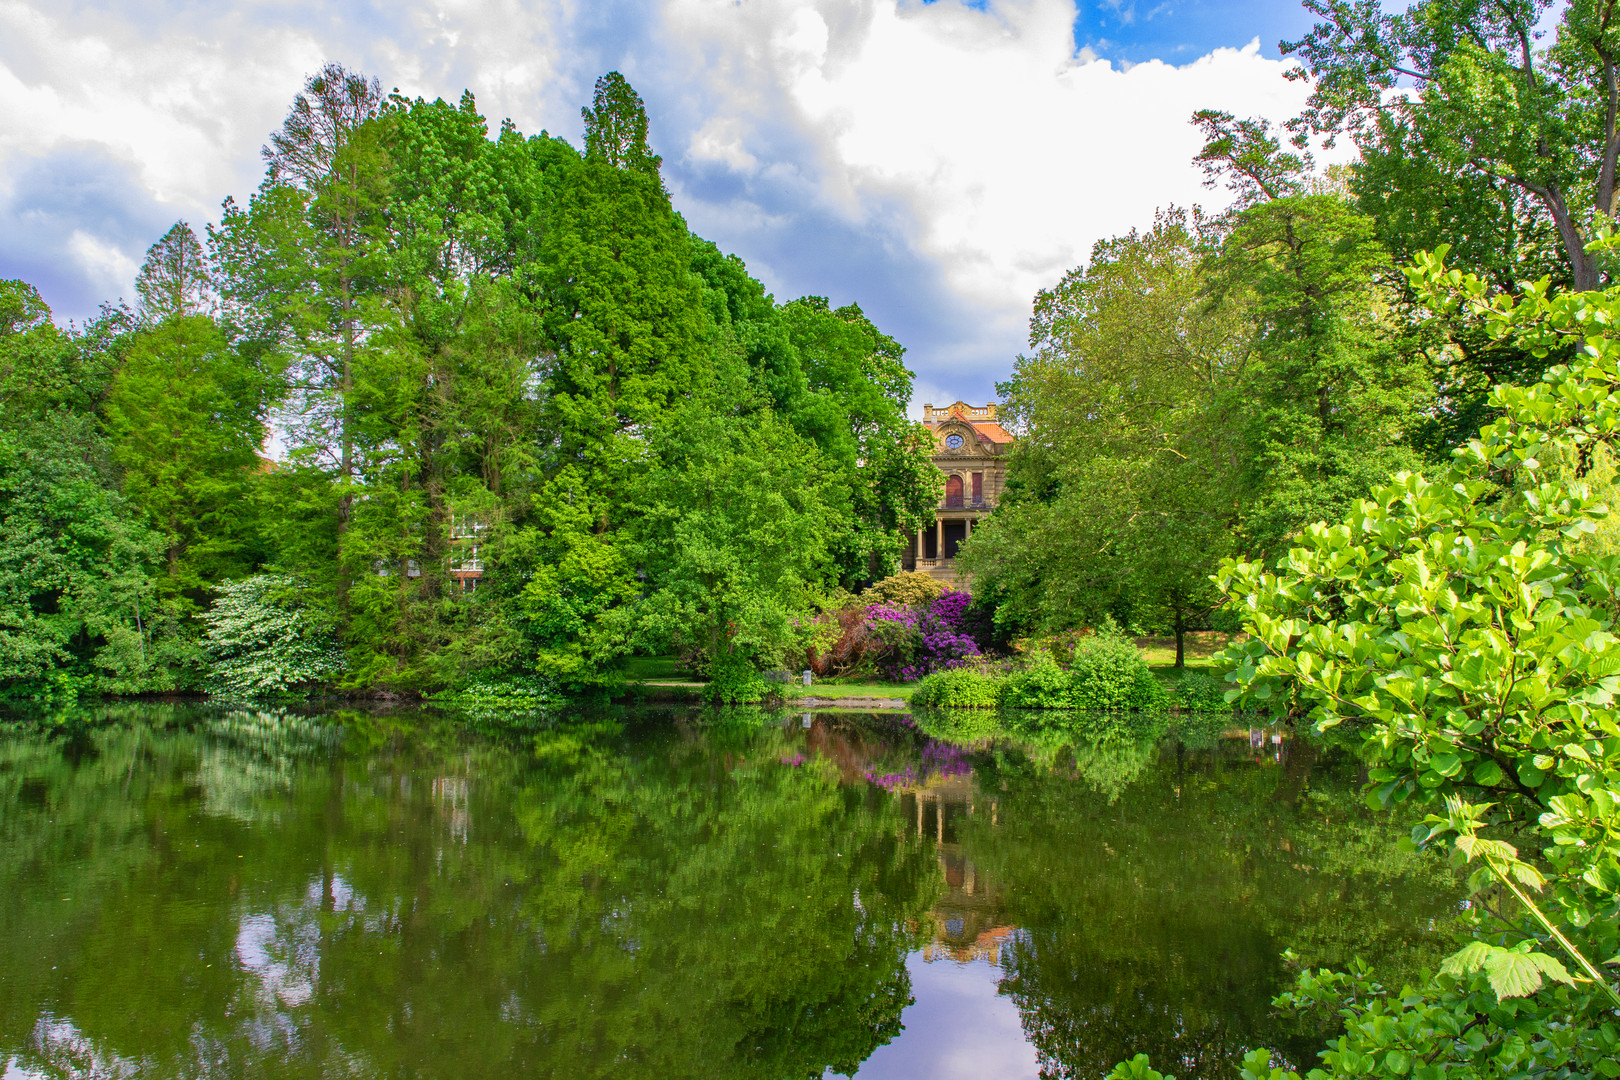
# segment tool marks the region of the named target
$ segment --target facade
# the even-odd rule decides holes
[[[932,527],[925,527],[910,538],[901,562],[904,569],[926,573],[946,583],[964,584],[955,564],[956,550],[971,534],[974,523],[995,508],[1005,482],[1006,457],[1014,439],[998,423],[996,405],[971,406],[960,401],[946,407],[924,406],[923,422],[935,435],[934,462],[946,478],[946,490]]]

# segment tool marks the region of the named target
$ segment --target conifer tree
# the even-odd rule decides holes
[[[202,246],[188,223],[180,220],[160,240],[149,248],[136,282],[141,314],[151,323],[168,318],[210,314],[214,306],[211,275]]]

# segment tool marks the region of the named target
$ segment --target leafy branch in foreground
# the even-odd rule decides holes
[[[1359,734],[1375,805],[1413,802],[1440,807],[1412,835],[1420,845],[1451,837],[1459,860],[1480,865],[1469,881],[1477,898],[1465,916],[1476,939],[1420,984],[1392,992],[1366,972],[1305,972],[1280,1007],[1337,1012],[1344,1025],[1308,1077],[1620,1077],[1620,999],[1605,968],[1620,959],[1620,730],[1614,707],[1620,687],[1620,645],[1613,628],[1620,602],[1620,558],[1586,542],[1610,511],[1593,496],[1590,476],[1620,435],[1620,290],[1552,295],[1543,283],[1514,298],[1493,296],[1477,279],[1443,267],[1444,251],[1419,260],[1408,275],[1432,311],[1482,322],[1487,332],[1539,353],[1574,355],[1533,387],[1498,386],[1491,399],[1502,418],[1455,452],[1450,470],[1437,480],[1401,473],[1337,524],[1311,525],[1277,568],[1235,560],[1224,563],[1218,583],[1243,616],[1248,638],[1228,651],[1236,687],[1228,697]],[[1297,1078],[1262,1051],[1247,1061],[1244,1077]],[[1157,1076],[1141,1059],[1116,1069],[1116,1078]]]

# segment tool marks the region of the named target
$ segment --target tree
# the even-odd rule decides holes
[[[827,497],[839,500],[828,533],[828,548],[846,588],[886,575],[896,567],[907,535],[928,522],[940,500],[942,478],[931,460],[935,442],[926,428],[906,418],[913,377],[903,364],[904,348],[872,323],[856,304],[834,309],[825,297],[808,296],[778,306],[736,256],[723,256],[713,244],[693,238],[694,268],[702,277],[718,337],[747,358],[752,384],[765,394],[773,410],[820,450],[839,481],[828,486]]]
[[[148,682],[154,658],[151,636],[153,609],[147,574],[162,539],[145,529],[112,484],[106,444],[89,417],[57,412],[45,418],[0,429],[0,684],[32,683],[60,672],[83,676],[107,675],[107,689],[129,691],[172,688]]]
[[[211,272],[200,242],[188,224],[182,221],[176,223],[158,242],[150,247],[136,281],[141,313],[148,321],[157,322],[168,318],[211,314],[213,305]]]
[[[585,155],[587,159],[599,159],[615,168],[635,171],[657,177],[662,159],[652,152],[648,143],[648,124],[643,101],[626,79],[617,70],[600,76],[595,84],[592,106],[581,110],[585,126]]]
[[[824,493],[827,480],[820,455],[771,412],[750,399],[739,370],[680,408],[655,434],[652,445],[658,461],[644,476],[634,502],[640,511],[633,551],[653,590],[638,611],[641,632],[649,642],[700,652],[716,693],[742,692],[762,666],[774,666],[798,636],[801,622],[827,583],[826,533],[831,516]]]
[[[243,508],[249,482],[259,469],[257,452],[264,438],[272,379],[231,348],[214,322],[204,316],[171,314],[161,322],[139,330],[125,346],[123,363],[108,392],[103,413],[124,496],[166,539],[167,567],[163,591],[168,598],[199,597],[209,584],[244,573],[252,564],[242,560],[251,541]]]
[[[904,347],[875,326],[856,304],[834,309],[825,298],[811,296],[795,300],[780,309],[788,340],[798,354],[805,390],[778,407],[790,424],[820,449],[839,479],[828,487],[828,496],[837,500],[833,520],[841,527],[829,537],[829,547],[846,587],[886,576],[897,568],[906,537],[928,523],[941,500],[943,480],[931,459],[936,447],[931,432],[905,415],[912,391],[912,373],[903,365]]]
[[[57,409],[86,413],[94,410],[118,364],[117,350],[111,346],[126,327],[121,312],[89,322],[77,336],[63,331],[52,321],[50,309],[33,286],[20,280],[0,280],[0,426],[19,423],[26,418],[38,419]]]
[[[1245,374],[1251,323],[1243,304],[1231,298],[1206,301],[1205,243],[1197,220],[1174,210],[1159,215],[1153,229],[1097,243],[1088,266],[1070,271],[1054,289],[1038,293],[1031,327],[1032,355],[1018,359],[1012,379],[1000,387],[1010,421],[1020,433],[1004,502],[962,549],[963,564],[1001,601],[997,621],[1058,628],[1095,622],[1107,614],[1168,612],[1182,663],[1185,631],[1217,601],[1205,580],[1222,555],[1233,550],[1246,466],[1241,436],[1231,419]]]
[[[1398,274],[1375,234],[1373,222],[1351,205],[1335,175],[1313,176],[1305,172],[1310,160],[1283,152],[1263,121],[1236,121],[1227,114],[1204,112],[1193,117],[1207,137],[1200,156],[1209,186],[1224,179],[1239,201],[1219,224],[1219,247],[1209,254],[1206,269],[1212,294],[1234,298],[1247,306],[1255,328],[1233,417],[1244,431],[1244,546],[1251,552],[1278,552],[1299,525],[1336,515],[1380,478],[1400,468],[1421,469],[1424,459],[1414,445],[1425,425],[1435,386],[1422,337],[1392,317]]]
[[[1218,220],[1172,212],[1161,214],[1153,230],[1099,243],[1090,263],[1037,297],[1030,335],[1036,355],[1020,359],[1002,393],[1021,436],[999,511],[965,546],[965,564],[997,600],[997,623],[1009,628],[1067,628],[1111,614],[1126,621],[1156,621],[1175,632],[1180,666],[1186,633],[1221,602],[1207,581],[1219,558],[1236,553],[1277,554],[1302,524],[1338,513],[1391,469],[1423,465],[1417,443],[1434,385],[1420,345],[1391,316],[1394,270],[1367,217],[1356,212],[1333,176],[1311,176],[1309,158],[1285,152],[1265,122],[1207,110],[1193,117],[1207,139],[1198,159],[1209,185],[1225,181],[1237,200]]]
[[[689,234],[671,206],[656,169],[656,158],[623,147],[622,140],[637,132],[644,139],[647,123],[638,98],[620,78],[602,77],[587,131],[588,154],[555,165],[547,172],[552,201],[543,250],[545,291],[542,299],[546,341],[555,355],[548,396],[548,423],[558,444],[558,467],[579,460],[609,479],[633,451],[625,436],[651,422],[678,393],[706,382],[712,326],[703,303],[700,280],[692,273]]]
[[[339,478],[335,509],[340,543],[354,502],[355,454],[347,400],[356,383],[358,363],[377,311],[365,301],[374,284],[376,247],[371,230],[382,200],[384,151],[376,118],[382,98],[379,83],[330,63],[306,81],[283,124],[261,151],[268,167],[265,181],[245,212],[228,199],[219,229],[210,232],[221,271],[227,318],[248,336],[270,344],[292,360],[294,410],[287,428],[296,445],[326,462]]]
[[[1355,141],[1371,174],[1386,177],[1382,186],[1403,192],[1398,202],[1416,210],[1420,229],[1450,226],[1458,209],[1470,207],[1469,225],[1495,223],[1479,231],[1469,227],[1442,234],[1493,238],[1493,249],[1478,265],[1517,268],[1525,259],[1521,244],[1536,225],[1526,211],[1532,206],[1552,224],[1569,281],[1579,290],[1595,289],[1606,276],[1599,256],[1586,245],[1615,215],[1616,160],[1620,157],[1620,29],[1609,0],[1579,0],[1564,9],[1552,48],[1537,50],[1535,31],[1551,0],[1423,0],[1400,11],[1387,11],[1375,0],[1306,0],[1305,6],[1322,20],[1300,41],[1282,43],[1281,50],[1303,60],[1289,78],[1310,80],[1313,89],[1306,110],[1293,125],[1298,136],[1346,134]]]

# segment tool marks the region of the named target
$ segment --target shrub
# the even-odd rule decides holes
[[[747,658],[733,655],[725,662],[711,664],[708,672],[709,681],[705,690],[709,700],[729,704],[759,702],[767,696],[769,689],[762,676]]]
[[[867,605],[883,605],[892,607],[923,608],[932,606],[946,590],[944,584],[926,574],[914,572],[901,572],[876,582],[861,594],[861,600]]]
[[[1014,708],[1108,710],[1161,709],[1169,704],[1170,694],[1152,673],[1140,650],[1127,638],[1116,632],[1106,632],[1080,637],[1072,653],[1072,664],[1066,669],[1060,666],[1050,648],[1033,649],[1028,666],[1007,678],[1002,703]]]
[[[266,574],[220,585],[214,606],[200,617],[207,627],[203,642],[209,658],[209,690],[226,697],[254,697],[286,692],[300,686],[329,681],[344,669],[343,653],[319,612],[307,600],[305,586],[292,576]]]
[[[472,711],[491,712],[520,712],[534,710],[549,702],[562,700],[556,686],[547,678],[534,674],[498,674],[480,673],[467,679],[453,689],[432,695],[431,700],[440,705]]]
[[[1215,713],[1232,711],[1233,705],[1226,701],[1225,696],[1228,686],[1221,677],[1205,672],[1196,672],[1185,675],[1175,687],[1173,693],[1175,702],[1186,711]]]
[[[1004,679],[969,668],[956,668],[935,672],[923,677],[911,699],[914,705],[938,708],[994,708],[998,705],[1005,683]]]
[[[969,594],[948,590],[931,580],[934,589],[909,591],[924,598],[918,604],[874,603],[859,605],[848,601],[817,616],[814,631],[805,635],[807,647],[789,657],[791,670],[808,668],[821,677],[877,676],[908,681],[960,664],[979,655],[979,645],[964,625],[973,600]],[[891,594],[905,594],[907,590],[891,589]],[[869,598],[875,594],[870,589],[863,597]]]
[[[1128,638],[1116,633],[1099,633],[1083,640],[1075,650],[1073,663],[1069,671],[1071,707],[1090,709],[1136,709],[1161,708],[1168,704],[1168,691],[1152,673],[1141,650]]]
[[[979,654],[978,644],[962,630],[963,619],[971,603],[970,594],[945,590],[925,607],[896,607],[879,604],[867,608],[869,628],[884,641],[886,648],[879,662],[880,670],[890,678],[907,681],[923,677],[933,672],[955,667]]]
[[[1042,709],[1074,709],[1069,673],[1060,667],[1046,653],[1039,653],[1034,661],[1023,670],[1014,674],[1007,679],[1003,702],[1010,707]]]

